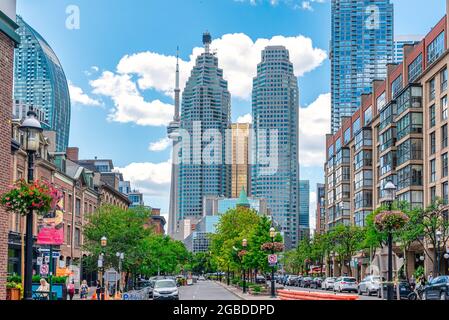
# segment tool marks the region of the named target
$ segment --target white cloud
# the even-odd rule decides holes
[[[149,148],[148,148],[150,151],[157,152],[163,151],[170,147],[171,143],[171,140],[168,138],[163,138],[159,140],[160,141],[150,143]]]
[[[104,71],[100,78],[89,82],[95,94],[103,95],[109,97],[113,100],[115,107],[111,111],[108,117],[109,120],[124,123],[135,123],[142,126],[163,126],[168,124],[172,118],[174,111],[173,105],[163,103],[159,100],[155,100],[150,102],[145,101],[130,75],[126,74],[116,74],[109,71]]]
[[[314,167],[324,165],[325,153],[325,133],[330,132],[331,98],[331,93],[321,95],[312,103],[308,107],[300,109],[299,116],[299,149],[300,165],[307,167]]]
[[[326,51],[313,47],[312,39],[302,36],[292,37],[276,36],[270,39],[261,38],[254,41],[248,36],[242,33],[226,34],[212,42],[211,46],[217,53],[220,68],[224,69],[224,77],[228,81],[229,89],[233,97],[249,100],[251,96],[252,79],[256,74],[256,68],[261,59],[261,52],[267,45],[285,45],[290,51],[290,56],[295,68],[295,75],[301,76],[321,65],[327,56]],[[127,55],[122,58],[117,67],[117,72],[123,75],[137,74],[139,88],[143,90],[152,89],[163,93],[168,96],[172,96],[175,79],[175,71],[176,57],[164,55],[153,52],[142,52],[131,55]],[[197,56],[201,54],[204,49],[196,46],[192,51],[188,61],[180,60],[180,77],[181,89],[183,89],[193,67]]]
[[[310,0],[306,1],[296,0],[234,0],[234,2],[239,2],[244,3],[246,2],[253,6],[267,2],[272,6],[276,6],[280,3],[282,3],[292,8],[293,9],[299,9],[304,10],[313,11],[312,3],[324,3],[327,1],[325,0]]]
[[[316,205],[317,205],[316,201],[317,193],[315,192],[310,192],[309,216],[309,219],[310,229],[316,229]]]
[[[240,123],[252,123],[252,116],[249,112],[248,114],[246,114],[242,116],[238,117],[237,121],[235,122]]]
[[[70,95],[71,100],[72,104],[76,105],[91,106],[101,106],[102,104],[101,102],[88,96],[81,88],[74,85],[69,81],[68,84]]]
[[[160,163],[152,163],[148,162],[144,163],[132,163],[125,167],[116,169],[123,174],[124,179],[131,182],[131,186],[144,194],[146,198],[157,197],[169,197],[170,182],[171,176],[171,161],[170,160]]]

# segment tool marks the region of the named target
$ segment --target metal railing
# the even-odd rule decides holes
[[[148,300],[149,298],[149,292],[150,288],[143,288],[145,289],[138,290],[134,290],[127,292],[122,295],[122,300]]]

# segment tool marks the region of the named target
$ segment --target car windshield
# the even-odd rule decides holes
[[[160,280],[162,281],[157,281],[155,285],[155,288],[172,288],[177,286],[173,280]]]
[[[354,278],[343,278],[342,281],[347,282],[352,282],[350,283],[356,282],[356,279]]]

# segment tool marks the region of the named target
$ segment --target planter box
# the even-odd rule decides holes
[[[8,288],[7,291],[7,300],[12,300],[16,301],[21,299],[21,293],[20,289],[15,289],[17,288],[11,289],[13,288]]]

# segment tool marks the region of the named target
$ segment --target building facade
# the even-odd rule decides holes
[[[19,43],[20,39],[16,31],[18,27],[16,23],[16,0],[6,0],[0,2],[0,76],[2,80],[0,83],[0,164],[0,193],[8,192],[8,188],[11,183],[11,127],[10,123],[13,104],[13,77],[14,71],[13,67],[14,61],[14,48]],[[0,300],[6,300],[6,282],[8,254],[8,244],[9,214],[2,208],[0,208]]]
[[[295,247],[298,242],[299,220],[299,170],[298,147],[298,131],[299,91],[297,79],[294,74],[293,66],[289,58],[289,52],[284,46],[268,46],[262,52],[262,60],[257,67],[257,75],[253,81],[252,105],[254,140],[252,148],[251,193],[253,197],[266,199],[273,218],[281,227],[280,231],[285,233],[292,243],[287,245]],[[267,149],[270,145],[270,152],[267,160]],[[275,143],[270,142],[277,138]]]
[[[250,137],[251,124],[247,123],[235,123],[231,125],[232,137],[232,142],[231,146],[232,150],[231,187],[231,198],[238,198],[239,195],[242,188],[250,192],[250,180],[251,182],[249,161],[250,157],[249,141]]]
[[[393,62],[394,57],[393,6],[389,0],[332,0],[331,6],[332,14],[332,30],[330,54],[331,62],[332,132],[334,133],[340,128],[343,117],[351,116],[360,104],[360,94],[369,93],[372,81],[376,79],[384,79],[386,75],[386,64]]]
[[[310,237],[310,217],[309,219],[310,213],[310,181],[306,180],[300,180],[299,185],[299,241],[304,239]]]
[[[404,45],[413,45],[420,42],[424,37],[425,36],[419,35],[399,35],[394,37],[394,63],[399,63],[403,62],[404,57],[403,50]]]
[[[56,151],[64,151],[68,147],[70,126],[71,106],[68,84],[61,64],[58,58],[50,46],[41,35],[30,26],[20,16],[16,19],[19,26],[18,31],[21,41],[15,52],[14,89],[14,98],[21,103],[30,107],[37,106],[45,113],[45,129],[55,131],[56,133]]]
[[[202,216],[203,197],[207,195],[224,196],[230,196],[230,165],[226,164],[226,146],[225,139],[226,131],[230,126],[231,99],[227,82],[223,77],[223,71],[218,66],[218,58],[210,51],[211,37],[207,32],[203,37],[205,51],[197,59],[182,95],[181,129],[187,134],[182,136],[179,166],[178,187],[178,211],[177,222],[188,219],[195,225]]]
[[[359,109],[350,117],[345,118],[341,128],[333,135],[327,135],[326,190],[326,230],[340,223],[361,226],[365,226],[367,215],[380,206],[385,199],[383,188],[387,182],[392,181],[397,187],[398,200],[407,201],[413,207],[427,207],[437,198],[443,198],[447,204],[449,199],[448,179],[449,175],[448,154],[449,150],[448,129],[448,90],[447,86],[449,57],[447,32],[449,28],[447,13],[418,44],[403,46],[404,61],[399,64],[388,64],[386,80],[373,82],[370,94],[363,95]],[[411,264],[414,264],[416,254],[422,254],[423,248],[416,247],[413,252],[409,252]],[[427,270],[431,270],[429,259],[425,259]],[[442,266],[442,270],[447,270],[447,266]],[[441,263],[447,263],[444,258]]]
[[[317,188],[316,209],[316,226],[315,233],[318,234],[324,234],[325,232],[325,212],[326,214],[325,205],[325,185],[323,184],[317,184]]]

